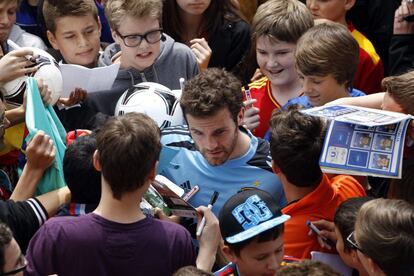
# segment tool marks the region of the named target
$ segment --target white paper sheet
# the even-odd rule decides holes
[[[74,88],[81,88],[85,90],[89,93],[94,92],[107,90],[111,89],[112,86],[118,73],[120,64],[115,64],[108,66],[92,68],[92,69],[83,66],[71,64],[60,64],[60,69],[62,74],[63,82],[63,92],[61,97],[69,97],[70,93],[76,89]]]
[[[311,251],[311,260],[314,261],[318,261],[326,264],[330,266],[331,268],[344,276],[351,276],[352,274],[352,269],[345,264],[342,260],[338,254],[333,254],[325,253],[317,251]]]

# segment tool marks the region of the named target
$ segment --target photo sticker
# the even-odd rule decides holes
[[[349,151],[345,148],[337,147],[330,146],[328,149],[326,160],[327,163],[342,165],[345,165],[346,163],[347,155],[347,151]]]
[[[369,156],[369,152],[365,151],[354,150],[350,150],[349,154],[348,163],[349,166],[360,167],[366,168],[368,164]]]
[[[371,155],[369,167],[372,169],[380,170],[385,171],[389,171],[391,160],[391,156],[390,154],[378,153],[371,153]]]
[[[373,135],[372,133],[363,132],[355,131],[354,135],[353,136],[351,146],[357,148],[366,149],[370,149],[371,147]]]
[[[374,131],[375,129],[375,127],[371,127],[362,125],[355,125],[355,129],[358,130]]]
[[[376,129],[376,131],[381,132],[390,133],[394,134],[396,132],[398,124],[392,124],[388,125],[378,126]]]
[[[381,151],[391,152],[393,147],[394,141],[394,137],[389,135],[383,134],[375,134],[374,139],[373,147],[372,147],[374,150]]]

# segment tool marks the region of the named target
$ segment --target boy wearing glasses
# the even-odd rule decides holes
[[[120,63],[120,70],[112,88],[123,92],[131,86],[138,83],[148,81],[159,83],[171,89],[180,89],[179,79],[182,77],[187,80],[198,74],[198,68],[196,59],[191,50],[186,46],[176,42],[170,37],[162,32],[161,22],[162,14],[162,0],[110,0],[106,2],[105,11],[106,16],[110,24],[115,42],[107,47],[99,59],[99,65],[106,66],[115,63]]]
[[[9,227],[6,224],[0,223],[0,275],[23,275],[23,272],[27,266],[27,262],[18,244],[14,238],[13,239],[13,234]]]

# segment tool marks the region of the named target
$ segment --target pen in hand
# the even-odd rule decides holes
[[[22,48],[23,47],[21,47],[17,44],[11,40],[9,38],[7,41],[7,44],[15,50],[18,50]],[[30,61],[34,63],[38,62],[37,61],[36,57],[30,55],[26,55],[25,58]]]
[[[214,191],[214,192],[207,207],[207,208],[211,210],[219,195],[220,194],[216,191]],[[206,223],[205,217],[203,215],[203,217],[198,228],[197,229],[196,236],[201,236],[201,235]]]

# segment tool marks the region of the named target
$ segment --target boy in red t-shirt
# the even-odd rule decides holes
[[[279,109],[286,104],[289,99],[297,97],[302,94],[302,84],[296,71],[294,54],[297,42],[301,35],[313,26],[312,15],[301,2],[293,0],[271,0],[261,5],[258,9],[252,24],[252,35],[256,44],[256,54],[257,62],[261,71],[266,76],[248,85],[252,99],[245,98],[245,105],[247,109],[245,115],[244,123],[253,133],[256,137],[263,137],[269,126],[269,122],[273,109]]]

